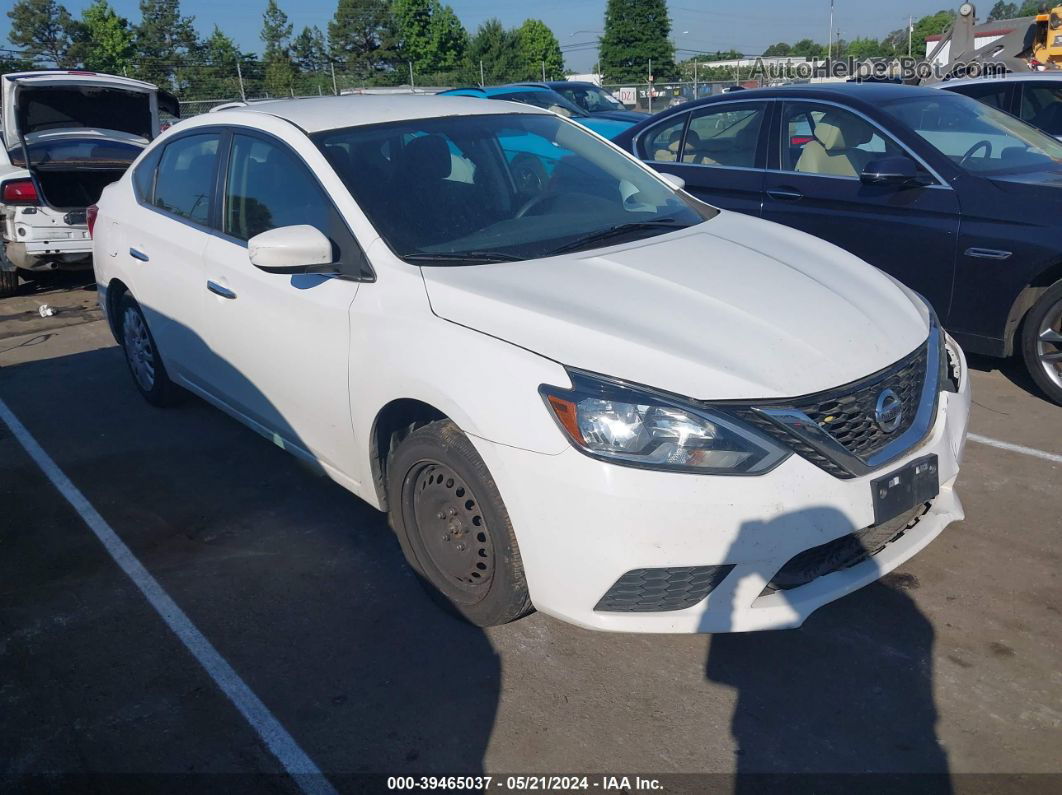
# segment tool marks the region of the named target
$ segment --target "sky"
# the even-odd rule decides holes
[[[768,0],[750,15],[747,1],[735,0],[669,0],[673,37],[680,60],[693,56],[696,51],[739,50],[746,54],[759,54],[773,42],[810,38],[823,43],[827,36],[830,0]],[[470,32],[490,17],[498,17],[506,26],[516,26],[529,16],[540,18],[553,29],[564,51],[568,68],[580,72],[592,70],[596,57],[594,42],[603,27],[605,0],[542,0],[532,3],[503,0],[449,0],[452,7]],[[944,8],[957,8],[960,3],[946,0],[902,0],[894,5],[888,0],[835,0],[834,24],[845,40],[865,35],[878,38],[905,25],[909,14],[917,18]],[[222,0],[182,0],[182,13],[192,16],[201,35],[208,35],[216,24],[246,51],[261,51],[259,34],[265,1],[229,2]],[[335,9],[336,0],[277,0],[298,32],[304,26],[318,25],[324,31]],[[135,22],[139,17],[139,0],[109,0],[118,12]],[[66,7],[77,16],[91,0],[65,0]],[[8,20],[5,13],[0,20],[0,34],[7,43]],[[979,16],[985,16],[992,3],[983,0]]]

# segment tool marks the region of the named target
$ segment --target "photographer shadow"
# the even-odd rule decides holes
[[[938,715],[933,696],[933,626],[908,593],[919,586],[913,574],[893,573],[818,610],[799,629],[713,635],[706,663],[706,679],[733,687],[738,697],[730,725],[736,748],[736,792],[787,791],[846,792],[867,786],[917,792],[950,793],[948,758],[935,733]],[[726,560],[750,560],[758,539],[783,536],[798,522],[826,527],[849,520],[833,508],[817,508],[785,515],[766,522],[745,523]],[[859,542],[831,562],[875,566],[874,551]],[[722,595],[733,608],[734,587]],[[761,572],[770,581],[773,572]],[[867,780],[865,773],[879,774]]]

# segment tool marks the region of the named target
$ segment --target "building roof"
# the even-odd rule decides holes
[[[255,102],[219,111],[217,116],[222,117],[232,114],[263,113],[288,120],[309,133],[338,128],[414,119],[461,115],[479,115],[505,113],[549,113],[544,110],[524,104],[509,103],[503,108],[497,102],[487,103],[471,97],[430,95],[344,95],[301,99],[283,99]]]

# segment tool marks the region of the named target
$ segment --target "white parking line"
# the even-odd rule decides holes
[[[0,417],[49,480],[77,512],[103,545],[117,565],[125,572],[164,621],[243,716],[303,792],[309,795],[334,795],[335,790],[325,776],[268,709],[152,576],[79,490],[37,442],[4,402],[0,398]]]
[[[998,440],[972,433],[968,433],[966,439],[982,444],[1005,450],[1035,457],[1055,463],[1062,463],[1062,455],[1060,455],[1024,446]]]

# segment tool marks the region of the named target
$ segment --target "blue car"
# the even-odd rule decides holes
[[[519,84],[524,85],[551,89],[593,117],[613,119],[634,124],[645,120],[650,114],[629,110],[618,100],[600,86],[593,83],[581,81],[549,81],[541,83],[530,82]]]
[[[840,83],[757,89],[692,102],[658,114],[618,135],[615,142],[661,171],[682,177],[688,192],[713,205],[754,215],[803,230],[838,245],[888,273],[928,299],[950,332],[969,351],[999,357],[1020,353],[1034,380],[1052,400],[1062,404],[1062,143],[1000,110],[948,91],[891,84]]]
[[[622,119],[604,118],[591,115],[555,91],[541,84],[507,85],[481,88],[477,87],[459,88],[441,92],[440,95],[452,95],[478,97],[487,99],[513,101],[551,110],[567,117],[608,139],[612,139],[635,123],[635,119]]]

